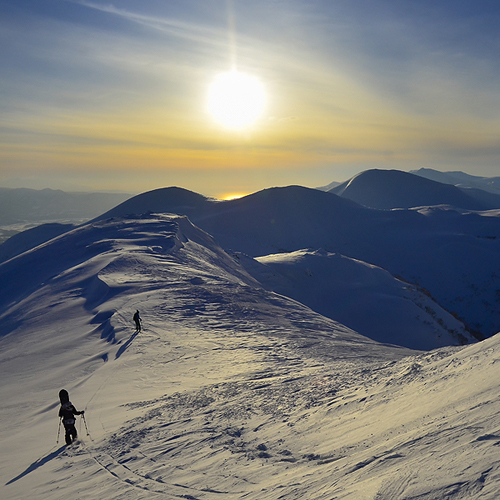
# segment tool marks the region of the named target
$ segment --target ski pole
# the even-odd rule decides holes
[[[58,444],[60,432],[61,424],[62,419],[59,420],[58,430],[56,444]]]
[[[81,414],[83,415],[81,415],[86,429],[87,435],[88,436],[90,437],[90,435],[87,425],[84,413]]]

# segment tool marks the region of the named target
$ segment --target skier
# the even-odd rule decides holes
[[[134,313],[133,319],[135,323],[136,327],[136,332],[140,332],[141,330],[141,323],[142,319],[141,319],[139,314],[139,310],[136,310],[135,315]]]
[[[72,443],[77,437],[77,432],[75,426],[75,415],[83,415],[85,411],[77,411],[73,404],[69,400],[69,396],[68,392],[63,388],[59,393],[60,403],[61,401],[61,407],[59,411],[59,416],[62,420],[65,430],[65,440],[68,445]]]

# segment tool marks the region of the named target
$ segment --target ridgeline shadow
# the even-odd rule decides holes
[[[66,449],[65,444],[58,449],[51,453],[39,459],[34,462],[23,472],[6,483],[7,486],[17,481],[45,464],[55,458],[63,451]]]

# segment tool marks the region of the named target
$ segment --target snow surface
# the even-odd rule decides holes
[[[16,232],[6,241],[0,245],[0,262],[3,262],[47,241],[76,227],[75,224],[47,223],[33,227],[20,229]],[[82,220],[80,223],[87,222]]]
[[[323,251],[312,251],[302,250],[297,252],[277,254],[257,258],[260,266],[241,256],[243,266],[267,288],[297,300],[323,315],[339,322],[370,338],[380,342],[391,343],[415,349],[427,350],[450,345],[466,344],[475,341],[463,324],[414,286],[395,278],[388,272],[376,266],[338,254],[334,254]]]
[[[223,251],[212,237],[192,225],[184,216],[148,215],[119,218],[84,225],[0,264],[3,285],[0,295],[3,331],[0,341],[0,480],[1,499],[222,499],[464,499],[497,499],[500,485],[500,403],[497,384],[500,373],[500,335],[466,347],[448,347],[425,353],[377,343],[291,299],[266,290],[234,258]],[[67,448],[57,436],[58,390],[65,386],[77,408],[86,410],[86,420],[78,419],[80,441]],[[145,329],[134,334],[132,315],[139,308]],[[357,273],[367,264],[349,262]]]

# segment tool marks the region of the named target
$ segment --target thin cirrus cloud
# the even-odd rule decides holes
[[[200,43],[216,44],[221,43],[221,30],[201,24],[191,23],[172,18],[168,18],[135,13],[129,10],[118,8],[110,4],[100,4],[92,2],[82,1],[77,1],[76,3],[85,7],[126,19],[131,22],[161,31],[176,37]]]

